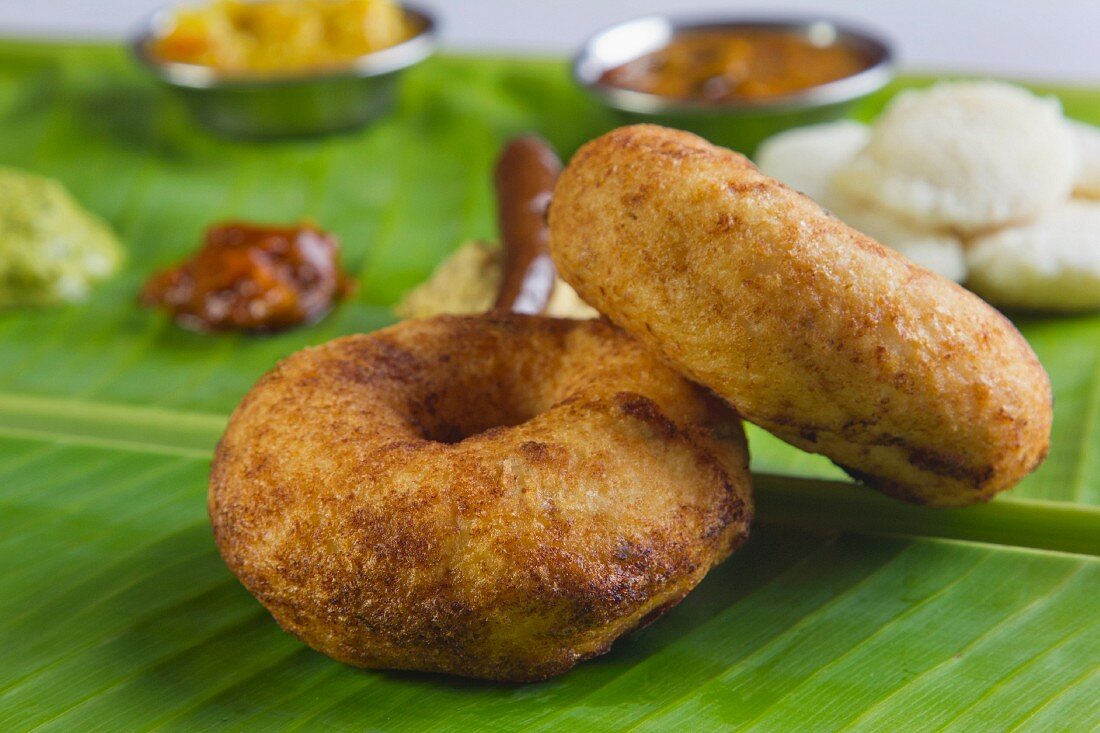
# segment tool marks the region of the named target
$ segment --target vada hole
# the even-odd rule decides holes
[[[495,389],[467,391],[455,390],[460,393],[447,396],[433,393],[413,408],[414,421],[422,438],[433,442],[451,445],[494,430],[512,427],[525,423],[544,410],[528,401],[518,400],[497,385]]]

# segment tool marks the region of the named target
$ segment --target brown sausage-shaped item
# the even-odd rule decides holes
[[[847,226],[806,197],[761,174],[745,157],[688,134],[651,125],[619,128],[581,148],[560,177],[549,214],[552,254],[561,274],[586,302],[660,353],[682,373],[718,393],[748,419],[798,447],[826,455],[854,475],[894,497],[937,506],[959,506],[987,499],[1010,487],[1039,464],[1047,453],[1052,416],[1050,380],[1026,341],[1006,318],[970,293]]]
[[[546,213],[554,186],[562,167],[560,161],[548,143],[536,136],[527,135],[510,141],[499,157],[495,172],[495,186],[497,195],[499,228],[505,255],[503,278],[494,309],[536,315],[546,309],[556,281],[556,270],[549,254],[549,230],[546,221]]]

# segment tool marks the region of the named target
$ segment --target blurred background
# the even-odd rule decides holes
[[[861,21],[887,32],[897,42],[902,67],[925,70],[962,70],[1000,74],[1029,79],[1088,82],[1100,79],[1100,46],[1095,38],[1100,24],[1100,0],[882,0],[876,3],[857,0],[769,3],[756,1],[707,0],[679,3],[669,0],[431,0],[426,4],[438,13],[443,27],[443,43],[449,49],[488,51],[521,51],[564,54],[573,51],[585,36],[611,23],[649,12],[678,10],[686,13],[811,11]],[[13,35],[119,38],[129,33],[150,11],[164,4],[161,0],[1,0],[0,5],[0,34]]]

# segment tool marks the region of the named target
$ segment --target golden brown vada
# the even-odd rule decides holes
[[[327,655],[356,666],[432,671],[509,681],[536,680],[559,674],[585,658],[605,652],[617,637],[652,620],[682,599],[708,571],[745,540],[752,511],[745,442],[738,419],[727,407],[653,357],[641,344],[606,323],[506,314],[407,321],[370,335],[350,336],[293,354],[262,379],[239,404],[218,447],[212,471],[209,504],[217,544],[228,565],[284,628]]]
[[[684,374],[726,398],[741,415],[801,449],[824,454],[857,477],[895,497],[936,506],[959,506],[990,498],[1034,469],[1047,454],[1052,414],[1049,379],[1028,344],[1007,319],[973,295],[845,225],[808,198],[759,173],[745,157],[690,134],[649,125],[620,128],[581,147],[558,180],[550,210],[552,256],[560,272],[584,300],[664,356]]]

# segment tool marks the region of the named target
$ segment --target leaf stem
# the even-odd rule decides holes
[[[906,504],[886,497],[870,489],[848,482],[754,473],[757,521],[865,533],[946,538],[1100,556],[1100,508],[1077,504],[1002,497],[987,504],[959,509],[936,509]],[[0,393],[0,435],[186,456],[208,460],[228,420],[224,415],[46,397]]]
[[[889,534],[946,538],[1100,556],[1100,508],[1076,504],[1002,497],[989,503],[963,508],[937,509],[908,504],[888,498],[866,487],[843,481],[830,481],[765,474],[754,474],[758,521],[768,523],[789,524],[874,534]]]
[[[0,432],[11,436],[45,439],[61,442],[118,447],[151,452],[209,458],[226,424],[227,418],[221,415],[179,411],[160,408],[122,405],[56,398],[0,393]]]

